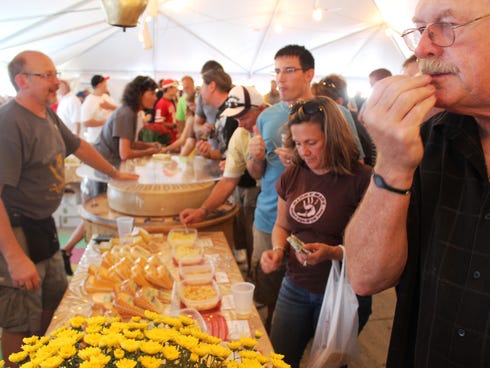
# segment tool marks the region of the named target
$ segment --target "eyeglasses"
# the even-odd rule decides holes
[[[52,79],[58,78],[62,75],[61,74],[60,72],[51,73],[53,72],[43,73],[38,73],[22,72],[21,74],[29,76],[36,76],[45,79],[54,80]]]
[[[437,22],[428,24],[428,25],[416,28],[410,28],[404,31],[401,36],[404,40],[408,48],[413,51],[416,49],[422,37],[422,35],[427,29],[428,33],[428,36],[432,43],[440,47],[448,47],[454,44],[456,36],[454,30],[461,27],[468,25],[484,18],[490,16],[490,13],[485,15],[475,18],[463,24],[457,24],[445,22]]]
[[[300,101],[290,106],[289,116],[299,112],[308,115],[313,115],[322,111],[323,111],[323,107],[317,102],[315,101]]]
[[[281,73],[287,74],[291,74],[297,71],[301,71],[305,70],[302,68],[290,67],[286,67],[284,68],[275,68],[274,71],[276,75],[280,74]]]

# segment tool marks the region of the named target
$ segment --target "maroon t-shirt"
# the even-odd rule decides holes
[[[356,162],[353,171],[353,175],[338,175],[329,172],[323,175],[314,174],[306,165],[293,165],[285,170],[276,184],[277,193],[286,203],[288,223],[293,234],[306,243],[318,242],[333,245],[342,244],[344,231],[351,217],[358,205],[369,183],[372,168]],[[331,265],[331,261],[322,262],[316,265],[305,267],[299,263],[293,251],[289,255],[288,265],[286,274],[293,282],[313,293],[320,294],[324,293]]]

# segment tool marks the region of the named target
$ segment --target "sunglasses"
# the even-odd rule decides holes
[[[308,115],[313,115],[322,111],[323,111],[323,108],[318,102],[314,101],[299,101],[294,104],[290,106],[289,116],[299,112]]]
[[[329,78],[324,78],[326,79],[322,79],[319,83],[329,88],[335,89],[336,88],[336,84]]]

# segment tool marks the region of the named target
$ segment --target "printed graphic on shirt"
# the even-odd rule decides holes
[[[62,193],[63,192],[64,184],[65,184],[64,179],[64,159],[62,154],[58,154],[55,160],[54,165],[50,165],[49,169],[53,175],[57,183],[53,183],[50,188],[50,192],[54,192],[58,194]]]
[[[291,204],[289,210],[290,214],[293,219],[299,223],[304,224],[311,224],[316,222],[322,215],[325,212],[327,203],[326,199],[322,193],[318,192],[306,192],[294,200]]]

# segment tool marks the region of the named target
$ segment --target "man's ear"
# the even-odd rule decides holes
[[[313,68],[309,69],[305,71],[304,70],[305,75],[311,85],[311,83],[312,79],[313,81],[314,74],[315,72]]]
[[[15,82],[17,86],[17,90],[20,90],[26,88],[27,84],[27,76],[21,73],[18,73],[14,78]]]

